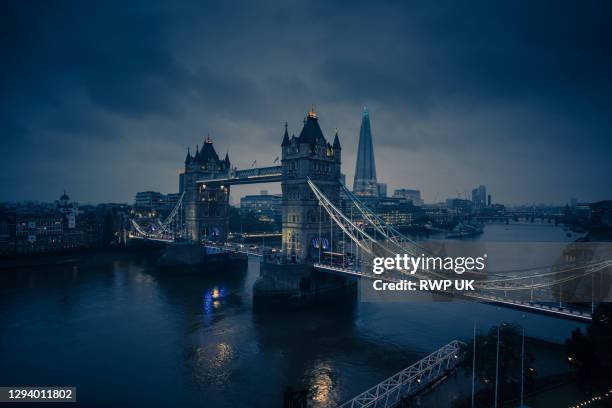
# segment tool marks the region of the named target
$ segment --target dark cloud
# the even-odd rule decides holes
[[[502,202],[567,201],[572,195],[587,200],[609,198],[609,183],[601,175],[610,173],[612,65],[612,6],[605,2],[435,2],[412,3],[398,2],[214,2],[148,2],[5,1],[0,18],[0,139],[3,155],[0,189],[2,199],[52,199],[64,186],[82,201],[128,200],[141,189],[177,190],[177,174],[187,145],[194,145],[210,132],[220,153],[228,149],[237,165],[271,162],[278,154],[283,122],[288,119],[292,131],[298,134],[302,116],[312,102],[316,105],[325,132],[341,128],[345,173],[352,178],[361,106],[366,104],[371,108],[379,177],[394,187],[418,187],[429,200],[445,198],[484,182]],[[237,194],[255,190],[243,188]]]

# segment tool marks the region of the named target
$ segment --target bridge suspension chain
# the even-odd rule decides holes
[[[512,290],[529,290],[553,287],[600,271],[612,266],[612,260],[604,259],[582,265],[574,264],[561,267],[555,270],[550,266],[507,271],[496,271],[495,273],[481,274],[496,277],[496,279],[478,282],[477,286],[483,290],[505,291]],[[370,209],[358,198],[344,186],[342,186],[345,193],[365,222],[386,239],[386,243],[399,250],[408,252],[411,256],[417,256],[432,253],[424,248],[389,225]],[[360,237],[365,238],[368,243],[368,255],[375,256],[374,248],[379,248],[392,255],[396,255],[396,252],[367,233],[354,222],[352,215],[353,206],[351,206],[351,218],[349,219],[336,207],[332,204],[310,179],[309,184],[320,204],[329,213],[332,218],[358,247],[363,247]],[[402,270],[397,270],[400,274],[415,279],[425,279],[433,277],[444,279],[449,277],[433,271],[427,271],[427,277],[422,270],[412,274],[408,274]],[[543,282],[534,283],[535,279],[558,276],[576,271],[575,274]],[[507,273],[525,273],[516,277]],[[349,221],[350,229],[344,226],[343,222]],[[533,281],[527,284],[520,284],[525,280]],[[420,250],[421,254],[414,254],[415,249]],[[532,273],[537,271],[545,271],[542,273]]]
[[[370,209],[354,194],[344,185],[341,184],[344,193],[350,201],[367,222],[377,231],[390,242],[396,244],[402,251],[411,250],[410,254],[417,257],[419,252],[424,253],[431,254],[431,251],[421,246],[415,241],[400,232],[392,226],[387,223],[379,216]]]
[[[146,233],[142,228],[136,221],[132,219],[131,222],[133,226],[137,231],[140,234],[144,236],[146,235]]]
[[[407,243],[420,250],[424,254],[431,254],[431,251],[424,248],[388,224],[381,218],[366,206],[362,201],[343,185],[342,187],[346,195],[360,212],[368,223],[387,238],[391,242],[396,243],[403,249],[403,244]],[[500,277],[499,279],[489,280],[486,283],[510,281],[524,279],[530,279],[561,274],[580,269],[597,267],[611,261],[607,259],[602,260],[580,265],[567,265],[551,272],[552,266],[544,266],[533,268],[528,268],[513,270],[506,270],[491,272],[485,275]],[[551,271],[541,274],[532,274],[539,270]],[[523,276],[509,275],[509,273],[527,273]],[[576,275],[573,279],[579,278],[585,274],[581,273]],[[414,256],[413,252],[409,254]]]
[[[507,285],[499,285],[500,281],[502,283],[510,282],[508,280],[491,282],[492,281],[484,281],[474,285],[485,290],[500,290],[507,291],[526,290],[548,288],[552,287],[581,278],[589,276],[606,269],[612,266],[612,262],[608,261],[587,267],[581,274],[575,274],[565,277],[539,283]],[[555,272],[554,275],[559,274],[559,272]],[[538,278],[535,275],[532,279]]]
[[[174,220],[177,215],[177,214],[182,207],[182,203],[185,193],[184,191],[179,198],[179,199],[171,212],[162,224],[161,229],[159,233],[161,235],[167,228],[170,223]]]
[[[183,225],[183,200],[185,195],[184,191],[180,196],[172,210],[163,222],[157,221],[158,229],[148,233],[137,221],[133,219],[131,221],[132,226],[136,229],[136,231],[140,236],[140,238],[157,239],[163,239],[165,233],[171,225],[175,225],[172,232],[173,240],[182,231]]]
[[[376,240],[356,225],[337,208],[320,190],[309,178],[307,181],[316,198],[318,199],[320,207],[324,209],[330,217],[330,222],[333,220],[341,229],[357,246],[370,255],[374,256],[372,245]],[[319,233],[321,233],[321,227],[319,227]]]
[[[333,224],[331,223],[332,219],[340,228],[356,245],[356,261],[361,262],[358,253],[360,247],[366,255],[373,257],[395,256],[397,252],[393,249],[388,247],[385,242],[381,243],[357,225],[332,203],[312,181],[308,178],[308,184],[319,202],[320,207],[324,209],[330,217],[330,234],[333,235]],[[402,270],[398,270],[401,275],[414,279],[425,279],[426,277],[419,272],[417,273],[409,274]],[[431,273],[440,278],[446,278],[442,275],[435,272]],[[321,250],[319,247],[319,263],[321,263]],[[369,276],[372,274],[360,273],[364,276]],[[319,235],[321,235],[321,227],[319,224]]]

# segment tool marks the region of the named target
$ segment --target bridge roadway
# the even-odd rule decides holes
[[[242,238],[278,238],[282,237],[282,233],[275,233],[271,232],[273,233],[230,233],[229,235],[229,239]]]
[[[150,241],[163,242],[170,243],[174,242],[174,238],[156,237],[145,237],[129,233],[128,238],[131,239],[137,239],[141,240]]]
[[[437,291],[429,291],[431,292],[446,295],[457,296],[486,303],[551,315],[561,318],[583,321],[590,321],[592,318],[590,313],[577,310],[565,307],[558,307],[547,304],[521,300],[481,293]],[[314,263],[313,267],[318,270],[329,273],[353,276],[373,280],[383,280],[393,282],[397,282],[402,279],[387,276],[375,275],[368,274],[361,270],[351,267],[347,267],[318,263]],[[253,245],[234,243],[226,243],[224,246],[216,243],[204,243],[203,246],[214,250],[245,254],[251,256],[263,257],[261,247]],[[272,246],[264,249],[273,250]]]
[[[264,248],[264,251],[262,251],[259,246],[245,244],[227,243],[222,245],[215,243],[205,242],[201,244],[210,253],[221,253],[225,252],[230,253],[238,253],[248,255],[248,256],[263,257],[263,252],[267,249],[273,250],[270,248]]]
[[[592,320],[591,314],[568,308],[556,307],[541,303],[526,301],[481,293],[437,291],[432,290],[430,292],[446,295],[457,296],[469,299],[474,299],[482,302],[542,313],[554,315],[559,317],[583,321],[588,321]],[[356,276],[372,280],[382,280],[394,282],[401,280],[387,277],[384,279],[379,275],[371,275],[354,269],[331,265],[315,263],[314,268],[318,270],[341,274]]]

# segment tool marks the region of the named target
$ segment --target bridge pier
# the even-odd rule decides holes
[[[356,294],[358,279],[354,277],[329,274],[315,270],[313,266],[308,264],[276,264],[261,262],[260,276],[253,287],[254,297],[258,300],[312,300],[321,296],[333,296],[343,293]]]
[[[167,244],[164,252],[158,261],[158,265],[163,267],[180,266],[187,266],[198,265],[204,263],[204,253],[202,247],[196,243],[186,242],[176,242]]]
[[[210,266],[217,265],[230,268],[239,265],[246,266],[248,262],[248,257],[246,254],[224,251],[212,251],[208,248],[196,243],[185,241],[183,242],[175,242],[167,244],[164,252],[158,261],[158,265],[164,267],[196,266],[201,265]]]

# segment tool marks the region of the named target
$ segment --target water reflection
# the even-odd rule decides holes
[[[316,361],[313,368],[307,372],[305,381],[308,385],[308,389],[310,390],[310,397],[314,407],[327,406],[333,402],[338,402],[338,388],[335,380],[336,374],[332,366],[329,362],[321,361]]]
[[[355,298],[355,293],[337,294],[333,298],[323,299],[307,307],[300,307],[296,304],[254,310],[252,316],[260,355],[273,356],[266,362],[265,369],[280,373],[280,390],[289,386],[295,390],[308,390],[309,406],[320,408],[335,406],[379,381],[405,367],[422,356],[421,351],[413,349],[409,342],[390,336],[386,338],[378,333],[363,327],[363,305]],[[369,310],[365,314],[377,319]],[[392,326],[397,327],[398,323],[393,321]]]
[[[147,256],[127,254],[84,259],[76,265],[3,272],[0,277],[0,384],[74,385],[79,388],[80,399],[98,406],[208,406],[213,407],[280,406],[285,387],[308,390],[311,405],[318,408],[330,407],[352,397],[407,366],[432,350],[453,339],[471,337],[474,319],[481,331],[500,321],[521,321],[529,333],[546,339],[563,341],[578,324],[493,306],[456,302],[376,303],[360,302],[354,294],[322,300],[307,307],[282,303],[261,310],[254,308],[251,287],[259,275],[258,263],[250,263],[248,268],[159,270]],[[131,393],[115,391],[129,386]]]
[[[244,341],[240,321],[242,314],[248,312],[250,305],[244,298],[243,284],[248,270],[244,267],[236,267],[230,270],[219,268],[178,268],[158,270],[153,268],[149,272],[157,277],[160,290],[164,297],[166,303],[174,305],[181,322],[179,329],[179,346],[183,351],[183,362],[188,378],[187,384],[198,392],[216,390],[220,392],[232,384],[230,378],[240,364],[237,360],[238,351]]]
[[[228,384],[232,371],[232,361],[235,357],[234,349],[229,343],[223,342],[218,343],[205,344],[194,348],[192,353],[189,355],[187,360],[191,366],[192,376],[193,382],[200,387],[212,386],[221,387]]]

